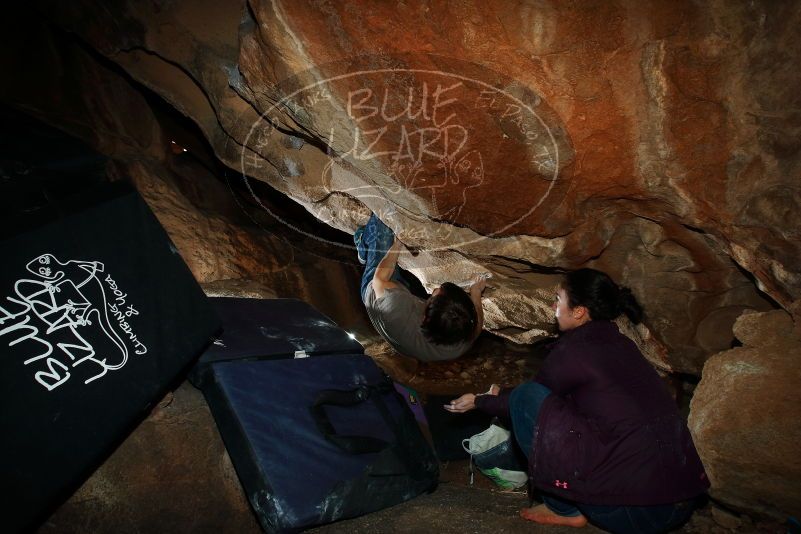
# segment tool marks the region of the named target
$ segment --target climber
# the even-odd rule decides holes
[[[411,293],[397,266],[401,245],[390,229],[377,217],[373,214],[366,225],[357,229],[354,238],[360,263],[366,264],[361,283],[361,295],[369,316],[375,328],[399,353],[424,361],[452,360],[465,353],[482,330],[483,320],[481,294],[486,284],[484,279],[477,279],[467,292],[455,284],[447,282],[438,287],[427,300],[420,299]]]
[[[557,292],[553,307],[561,334],[534,380],[517,387],[501,389],[494,384],[486,394],[464,394],[444,407],[458,414],[475,408],[511,420],[513,433],[521,448],[528,453],[530,482],[541,492],[544,504],[521,510],[521,516],[536,523],[580,527],[590,522],[613,532],[662,532],[675,528],[688,519],[710,485],[686,424],[659,376],[631,340],[621,334],[612,320],[624,313],[635,323],[639,323],[643,311],[629,290],[618,286],[606,274],[592,269],[582,269],[567,274]]]

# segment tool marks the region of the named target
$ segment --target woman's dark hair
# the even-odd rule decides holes
[[[606,274],[597,270],[585,268],[568,273],[561,284],[568,297],[568,303],[571,308],[578,306],[585,306],[589,311],[592,319],[601,319],[612,320],[624,313],[635,325],[641,321],[643,314],[642,308],[628,288],[619,286]]]
[[[475,330],[477,321],[477,313],[475,307],[468,294],[462,288],[452,283],[448,282],[441,285],[438,294],[429,299],[425,308],[423,322],[421,326],[424,336],[433,343],[441,345],[450,345],[469,340]]]

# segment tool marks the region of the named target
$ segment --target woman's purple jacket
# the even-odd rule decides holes
[[[578,503],[604,505],[652,505],[673,503],[700,495],[710,486],[687,427],[665,385],[631,340],[621,334],[614,322],[594,320],[561,335],[534,380],[548,387],[553,392],[544,401],[539,412],[532,450],[529,454],[529,475],[534,485],[541,490]],[[509,389],[505,389],[497,396],[477,396],[476,407],[491,414],[509,417]]]

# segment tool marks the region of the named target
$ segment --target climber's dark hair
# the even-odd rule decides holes
[[[441,345],[450,345],[470,340],[476,328],[477,314],[475,307],[468,294],[461,287],[449,282],[440,285],[440,292],[435,296],[430,297],[425,306],[423,322],[421,326],[423,334],[430,342]]]
[[[568,303],[571,308],[578,306],[584,306],[588,309],[592,320],[601,319],[612,320],[624,313],[635,325],[642,320],[643,312],[642,308],[628,288],[619,286],[606,274],[600,271],[588,268],[584,268],[568,273],[565,277],[561,285],[568,297]]]

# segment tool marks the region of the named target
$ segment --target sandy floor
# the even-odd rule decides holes
[[[510,492],[497,489],[492,482],[477,474],[472,487],[468,484],[468,461],[459,461],[443,465],[441,471],[441,481],[436,491],[388,509],[355,519],[340,522],[308,531],[318,533],[424,533],[429,532],[463,534],[529,533],[541,531],[557,534],[564,532],[576,532],[576,529],[547,527],[541,527],[518,517],[519,510],[527,505],[528,498],[525,492]],[[603,532],[593,527],[581,529],[585,533]]]

